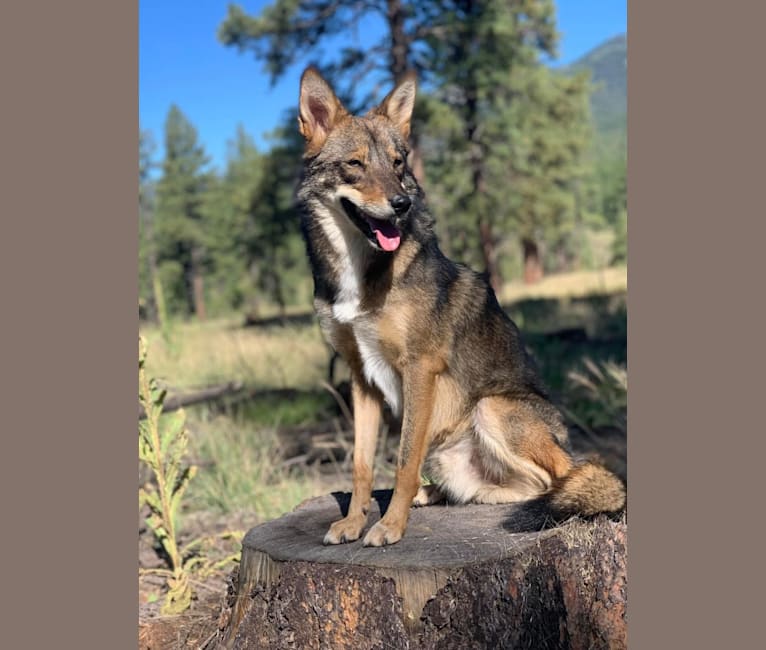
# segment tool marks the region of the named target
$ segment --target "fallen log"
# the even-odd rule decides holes
[[[174,411],[186,406],[213,400],[240,392],[243,388],[243,384],[239,382],[228,382],[228,383],[207,388],[192,392],[169,396],[163,401],[163,413]],[[139,403],[139,420],[145,418],[146,414],[144,408]]]
[[[435,506],[413,509],[406,535],[397,545],[381,548],[364,548],[360,542],[324,547],[321,541],[330,523],[339,518],[348,506],[349,494],[336,494],[307,501],[290,514],[251,529],[244,539],[239,572],[219,624],[219,648],[324,648],[365,650],[375,648],[441,649],[456,648],[627,648],[626,617],[626,574],[627,524],[601,517],[591,521],[572,520],[551,530],[530,530],[515,506]],[[370,525],[385,511],[391,492],[375,492]]]

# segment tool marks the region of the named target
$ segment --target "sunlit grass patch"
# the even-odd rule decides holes
[[[314,388],[324,378],[329,358],[329,349],[323,341],[318,325],[263,328],[244,328],[239,321],[212,321],[203,323],[175,323],[170,342],[166,342],[156,328],[147,327],[143,332],[152,348],[149,371],[153,376],[161,378],[175,388],[186,388],[233,381],[239,381],[248,386],[263,388]]]
[[[548,275],[535,284],[528,285],[521,282],[510,282],[505,284],[499,296],[500,301],[505,304],[522,300],[546,298],[571,298],[584,297],[592,295],[621,293],[627,291],[627,268],[623,266],[602,269],[597,271],[582,271]]]

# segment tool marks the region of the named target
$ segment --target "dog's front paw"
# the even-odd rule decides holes
[[[363,539],[363,546],[373,546],[377,547],[397,543],[402,537],[404,532],[403,528],[396,528],[386,524],[381,520],[376,523],[368,532]]]
[[[355,541],[359,538],[366,522],[366,517],[347,517],[343,519],[333,523],[323,539],[324,545],[338,544]]]

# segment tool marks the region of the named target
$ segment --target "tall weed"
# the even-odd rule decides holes
[[[570,389],[568,401],[579,423],[592,430],[602,427],[613,427],[619,429],[623,434],[627,434],[627,368],[612,361],[595,362],[586,356],[582,362],[584,368],[571,371],[568,375]]]
[[[183,410],[167,415],[161,414],[166,393],[146,371],[146,348],[143,340],[139,338],[139,402],[147,416],[139,422],[139,460],[152,470],[152,478],[139,488],[139,508],[148,507],[146,522],[167,556],[170,569],[154,569],[150,571],[167,577],[167,592],[160,613],[167,615],[178,614],[186,610],[191,604],[193,593],[191,582],[194,575],[202,578],[239,557],[239,552],[223,559],[214,559],[201,552],[209,543],[209,538],[196,538],[180,548],[178,538],[178,519],[184,493],[197,472],[197,467],[186,462],[188,439],[185,414]],[[242,536],[239,532],[228,531],[213,537]]]

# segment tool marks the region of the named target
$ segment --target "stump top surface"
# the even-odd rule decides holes
[[[510,532],[509,523],[513,516],[514,505],[434,505],[412,509],[405,536],[398,543],[383,547],[364,547],[361,540],[344,544],[324,546],[322,541],[329,526],[346,513],[350,494],[335,494],[309,500],[281,518],[257,526],[249,531],[243,541],[243,549],[261,551],[278,561],[304,561],[402,569],[449,568],[504,558],[522,551],[553,531]],[[385,509],[392,491],[375,491],[365,532],[381,517],[381,503]]]

